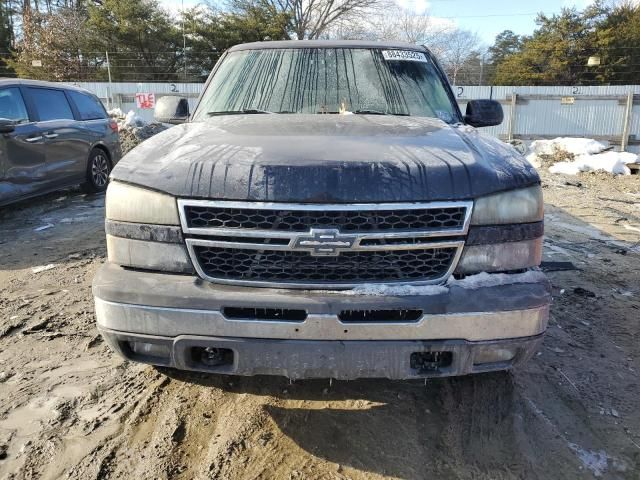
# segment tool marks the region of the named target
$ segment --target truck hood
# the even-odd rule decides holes
[[[175,126],[149,139],[126,155],[113,170],[113,179],[147,187],[181,197],[253,201],[350,203],[369,202],[407,202],[471,199],[499,191],[528,186],[540,182],[536,170],[511,147],[470,127],[449,125],[437,119],[371,115],[331,115],[260,114],[214,117],[206,121]]]

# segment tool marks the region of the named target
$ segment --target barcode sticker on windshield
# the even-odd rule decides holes
[[[424,62],[428,62],[426,55],[422,52],[406,50],[383,50],[382,53],[383,56],[386,61],[409,61]]]

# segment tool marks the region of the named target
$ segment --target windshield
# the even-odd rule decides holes
[[[238,113],[304,113],[311,114],[348,113],[406,115],[439,118],[449,123],[457,121],[457,113],[434,63],[424,52],[403,50],[329,48],[307,48],[303,49],[263,49],[232,52],[226,56],[213,77],[194,115],[194,120],[201,120],[210,116]]]

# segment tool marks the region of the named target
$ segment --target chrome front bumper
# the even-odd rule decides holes
[[[462,339],[469,341],[481,341],[527,337],[539,335],[545,331],[548,317],[548,307],[542,306],[525,310],[494,312],[478,312],[423,315],[418,322],[342,323],[335,314],[310,314],[303,322],[263,320],[227,319],[221,311],[148,306],[110,302],[95,298],[97,320],[100,328],[124,332],[171,337],[186,335],[293,340],[340,341],[365,340],[436,340]]]
[[[455,375],[509,368],[526,360],[536,351],[547,325],[550,297],[549,285],[542,275],[537,282],[509,284],[476,288],[450,287],[447,292],[430,295],[396,296],[349,295],[342,292],[301,291],[216,285],[192,276],[132,271],[108,263],[95,275],[94,288],[98,328],[115,350],[132,360],[184,369],[243,375],[268,374],[299,378],[324,377],[347,379],[369,377],[406,378]],[[345,323],[338,318],[339,311],[387,309],[422,309],[423,316],[414,322],[391,322]],[[224,307],[304,309],[308,317],[303,321],[243,320],[226,318],[223,312]],[[210,366],[195,359],[193,352],[205,348],[222,349],[233,352],[232,359],[222,365]],[[414,357],[425,352],[445,353],[449,361],[427,368],[415,367]],[[143,348],[132,348],[137,343],[149,347],[154,355],[146,355]]]

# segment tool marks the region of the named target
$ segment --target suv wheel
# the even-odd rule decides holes
[[[84,189],[90,192],[102,192],[106,190],[111,167],[109,159],[104,150],[98,149],[94,149],[90,154],[87,167],[86,181],[83,185]]]

